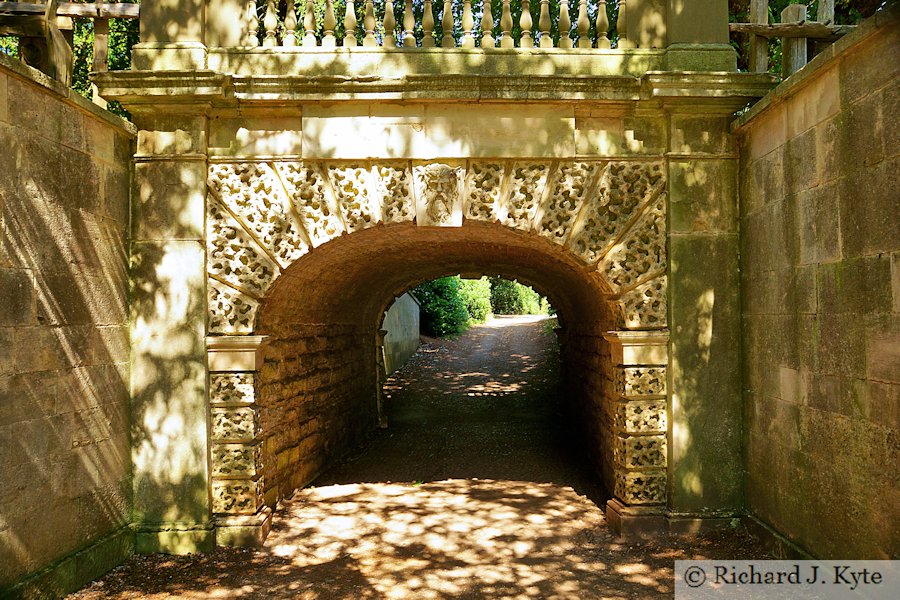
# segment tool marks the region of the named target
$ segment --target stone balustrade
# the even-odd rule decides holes
[[[560,0],[557,7],[551,9],[550,0],[524,0],[513,10],[511,0],[490,2],[466,0],[426,0],[422,2],[383,0],[377,8],[374,0],[347,0],[342,15],[332,0],[325,0],[323,14],[316,14],[316,2],[267,0],[262,18],[256,0],[247,0],[244,17],[241,22],[243,46],[322,48],[344,47],[421,48],[527,48],[602,49],[635,47],[627,38],[627,1],[585,0]],[[616,15],[614,42],[610,38],[610,11]],[[343,26],[344,36],[338,37],[335,33],[339,21]]]

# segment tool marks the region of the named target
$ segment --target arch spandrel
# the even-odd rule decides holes
[[[663,162],[655,161],[535,161],[505,160],[433,161],[424,165],[395,160],[386,163],[294,161],[212,164],[209,170],[207,224],[210,288],[209,332],[213,335],[246,334],[259,305],[281,274],[316,248],[345,235],[395,223],[415,223],[424,227],[441,227],[487,223],[536,236],[529,244],[538,249],[549,239],[593,280],[616,315],[611,328],[654,329],[666,327],[666,200]],[[436,192],[428,185],[447,178]]]

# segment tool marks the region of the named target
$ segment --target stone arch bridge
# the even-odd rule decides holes
[[[380,319],[392,300],[418,282],[455,273],[501,274],[530,282],[561,311],[563,356],[572,403],[580,410],[598,471],[614,498],[607,507],[612,524],[625,532],[685,530],[726,522],[741,511],[740,329],[737,218],[737,150],[729,128],[734,112],[771,89],[770,76],[736,73],[724,2],[633,2],[620,18],[618,47],[611,49],[600,19],[576,41],[543,33],[508,48],[504,11],[497,40],[480,37],[478,48],[464,17],[462,47],[427,48],[376,36],[366,15],[363,40],[346,38],[336,47],[333,32],[310,30],[301,43],[275,26],[285,7],[273,2],[262,22],[236,0],[144,4],[132,71],[99,74],[94,80],[105,98],[119,101],[132,113],[138,130],[132,206],[132,430],[137,548],[145,550],[188,551],[217,544],[258,544],[268,532],[272,508],[379,421],[382,372],[378,360]]]

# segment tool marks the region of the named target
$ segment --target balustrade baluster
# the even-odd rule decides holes
[[[295,33],[297,24],[297,19],[294,0],[288,0],[287,3],[286,13],[284,22],[285,30],[282,42],[282,46],[289,47],[295,47],[297,42]]]
[[[412,0],[405,0],[403,23],[403,45],[406,47],[416,47],[416,41],[414,34],[415,22],[414,14],[412,8]]]
[[[549,0],[540,0],[539,25],[540,35],[539,46],[542,48],[549,48],[553,47],[553,42],[550,31],[551,23],[549,5]]]
[[[323,47],[336,47],[336,40],[334,33],[336,22],[333,0],[326,0],[325,7],[325,11],[323,23],[324,32],[322,42]]]
[[[383,21],[384,29],[384,33],[383,46],[393,48],[397,46],[396,39],[396,20],[394,12],[393,0],[386,0],[385,5],[385,13]]]
[[[492,34],[494,24],[491,6],[491,0],[483,0],[483,12],[481,24],[482,31],[481,46],[483,48],[491,48],[495,47],[495,40]]]
[[[463,36],[461,46],[464,48],[475,48],[475,39],[473,34],[474,26],[474,18],[472,9],[471,0],[464,0],[462,19],[462,24]]]
[[[451,48],[455,47],[455,41],[452,34],[454,22],[452,11],[452,0],[444,0],[443,5],[443,12],[441,22],[443,31],[442,36],[441,47],[446,48]]]
[[[435,25],[432,0],[425,0],[424,2],[422,23],[423,25],[423,32],[422,47],[435,47],[434,30],[434,25]]]
[[[306,0],[305,4],[304,27],[305,33],[302,46],[307,47],[313,47],[317,46],[317,40],[315,34],[316,25],[313,0]]]
[[[520,42],[520,48],[530,48],[534,47],[534,43],[532,35],[533,20],[531,16],[530,7],[530,0],[522,0],[522,11],[519,22],[521,31]]]
[[[277,22],[276,0],[267,0],[267,5],[264,19],[265,35],[263,46],[266,47],[273,47],[278,45],[276,34]]]
[[[358,43],[356,35],[357,21],[355,13],[355,7],[354,0],[346,0],[346,8],[344,20],[345,35],[343,42],[344,47],[356,47]]]
[[[246,16],[247,34],[245,38],[245,45],[251,47],[255,47],[259,46],[258,34],[259,26],[259,20],[257,12],[256,0],[249,0],[246,5]]]
[[[569,49],[573,48],[573,41],[570,36],[571,26],[571,19],[569,13],[568,0],[560,0],[560,13],[558,22],[560,34],[559,47]]]
[[[589,34],[590,22],[588,15],[587,0],[580,0],[577,22],[578,39],[577,44],[577,48],[591,48],[592,46]]]
[[[374,0],[366,0],[365,9],[364,22],[365,36],[363,40],[363,46],[368,47],[374,47],[378,45],[375,33]]]
[[[627,35],[627,9],[626,0],[619,0],[618,4],[619,10],[616,26],[618,39],[617,48],[621,49],[626,48],[633,48],[635,47]]]
[[[500,48],[514,48],[514,41],[511,34],[513,23],[510,6],[510,0],[502,0],[502,8],[500,25],[501,29]]]
[[[597,41],[597,49],[609,49],[611,46],[608,36],[609,23],[607,11],[607,4],[606,0],[599,0],[598,12],[596,21]]]

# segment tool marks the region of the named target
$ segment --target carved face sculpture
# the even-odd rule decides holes
[[[431,165],[424,171],[425,195],[427,202],[427,215],[432,222],[441,223],[446,221],[452,216],[453,206],[458,195],[458,170],[446,165]]]

